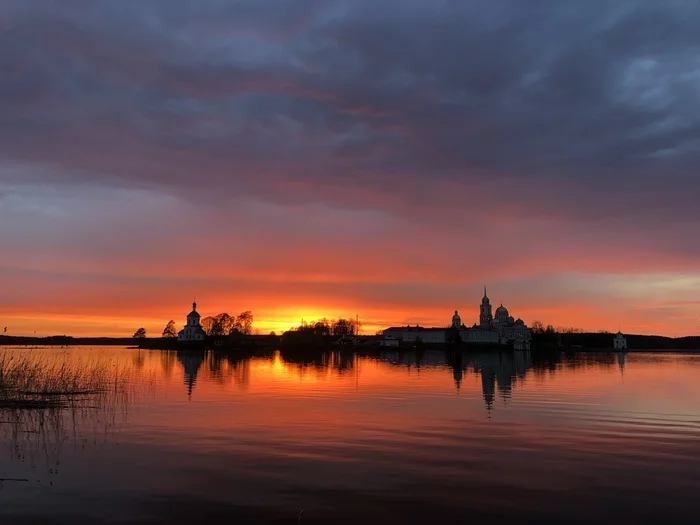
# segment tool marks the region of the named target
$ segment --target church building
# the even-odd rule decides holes
[[[502,303],[496,310],[494,317],[490,301],[484,287],[484,294],[479,309],[479,323],[469,328],[463,324],[457,309],[453,315],[450,330],[457,333],[462,343],[511,345],[516,350],[529,350],[531,342],[531,331],[520,318],[514,319]],[[389,328],[383,332],[384,336],[404,342],[414,342],[419,340],[425,343],[448,343],[448,329],[442,328],[424,328],[420,326],[412,327],[408,326]]]
[[[614,349],[622,350],[626,350],[627,348],[627,340],[624,336],[620,330],[615,336],[613,340]]]
[[[178,341],[189,342],[204,341],[206,334],[201,326],[200,322],[201,316],[196,310],[197,306],[197,302],[193,302],[192,306],[192,310],[187,316],[187,322],[183,330],[178,333]]]
[[[512,344],[515,350],[530,350],[531,331],[520,318],[514,319],[509,313],[508,309],[501,304],[495,311],[495,317],[492,313],[492,308],[485,288],[480,307],[479,323],[465,330],[466,342]]]

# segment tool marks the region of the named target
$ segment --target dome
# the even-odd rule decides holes
[[[194,317],[199,318],[201,317],[200,314],[196,311],[197,305],[196,301],[195,303],[194,301],[192,305],[192,311],[186,316],[189,318]]]
[[[504,317],[508,317],[508,310],[501,304],[496,310],[496,315],[502,314]]]
[[[520,325],[524,325],[524,321],[520,318],[518,318],[515,322],[515,324]]]
[[[458,312],[456,309],[452,319],[454,320],[452,321],[456,320],[460,320],[460,315],[459,317]]]

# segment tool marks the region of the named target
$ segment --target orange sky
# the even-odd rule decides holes
[[[7,326],[9,334],[130,336],[140,325],[156,336],[171,318],[181,326],[195,299],[203,316],[252,310],[260,333],[286,330],[303,320],[359,316],[367,334],[394,324],[447,325],[456,308],[467,325],[476,321],[484,284],[495,308],[503,301],[515,318],[586,329],[669,335],[700,334],[700,275],[692,257],[661,249],[631,230],[630,237],[595,225],[596,237],[578,224],[544,221],[536,216],[478,222],[485,233],[461,227],[475,220],[472,213],[444,217],[374,210],[336,209],[320,204],[301,206],[237,199],[226,206],[208,205],[148,192],[91,188],[80,193],[16,185],[0,212],[0,240],[13,249],[0,252],[2,284],[0,327]]]
[[[446,304],[444,308],[419,306],[395,308],[387,307],[364,307],[353,301],[349,307],[331,301],[324,306],[311,303],[271,304],[269,299],[253,301],[228,308],[225,302],[213,297],[211,301],[199,300],[199,311],[205,316],[225,311],[236,314],[246,308],[251,308],[255,316],[254,328],[264,334],[274,331],[278,333],[299,325],[301,320],[310,321],[322,318],[359,317],[365,334],[374,334],[377,330],[398,324],[420,324],[424,326],[444,326],[450,322],[453,305]],[[151,336],[158,336],[170,318],[176,321],[176,326],[182,326],[191,305],[183,299],[180,309],[161,306],[144,309],[143,313],[131,310],[128,306],[107,308],[76,308],[76,313],[65,313],[49,308],[42,312],[29,310],[8,315],[7,310],[2,313],[2,320],[10,335],[48,335],[65,334],[77,336],[129,336],[140,326],[145,327]],[[595,306],[586,303],[533,308],[524,305],[518,308],[504,300],[513,316],[521,316],[529,325],[534,319],[565,327],[572,326],[591,330],[606,329],[610,331],[617,330],[618,324],[628,333],[638,333],[674,335],[686,335],[698,332],[692,312],[672,318],[665,317],[655,321],[649,314],[634,321],[635,308],[630,308],[630,313],[623,317],[608,309],[598,311]],[[464,306],[456,304],[465,323],[476,322],[478,317],[478,303]],[[663,312],[665,307],[661,304],[656,311]],[[645,307],[638,310],[644,315]]]
[[[691,335],[700,333],[700,278],[689,272],[650,271],[625,273],[594,271],[567,272],[568,262],[558,272],[550,259],[550,276],[538,272],[533,260],[529,267],[503,267],[501,273],[467,258],[462,265],[420,253],[414,257],[396,250],[396,257],[379,252],[362,252],[382,241],[358,245],[357,253],[340,256],[325,253],[321,246],[304,248],[304,256],[273,244],[263,250],[253,246],[238,258],[232,249],[230,254],[212,254],[211,244],[204,243],[201,251],[212,255],[199,257],[198,251],[175,254],[171,263],[169,251],[141,252],[141,247],[105,258],[98,253],[67,256],[39,244],[31,248],[38,255],[14,261],[16,254],[2,254],[3,300],[0,305],[0,327],[8,326],[8,334],[130,336],[141,325],[152,335],[159,335],[170,318],[181,326],[195,299],[203,316],[252,310],[255,317],[254,327],[262,333],[279,332],[318,318],[359,317],[367,334],[395,324],[448,325],[454,309],[458,309],[466,325],[477,321],[479,305],[485,282],[494,308],[503,302],[513,316],[531,324],[533,320],[594,331],[601,330],[670,335]]]
[[[403,277],[404,269],[389,260],[376,262],[376,272],[368,268],[355,280],[355,275],[320,277],[303,273],[303,266],[291,263],[287,275],[277,275],[285,267],[253,271],[251,276],[244,268],[233,269],[229,279],[215,269],[211,278],[206,275],[208,268],[192,263],[192,278],[184,277],[176,270],[170,275],[156,275],[145,256],[140,266],[137,261],[122,268],[107,269],[95,262],[93,276],[88,267],[74,271],[50,270],[50,259],[41,260],[36,271],[5,268],[4,300],[0,305],[0,325],[15,335],[80,335],[129,336],[141,325],[152,335],[158,335],[170,318],[182,326],[193,300],[197,300],[203,316],[252,310],[255,317],[254,327],[262,333],[279,332],[298,325],[301,320],[359,316],[367,334],[394,324],[420,324],[426,326],[443,326],[449,323],[454,309],[458,309],[466,325],[476,322],[483,288],[480,282],[413,276],[411,267]],[[558,326],[571,326],[593,331],[601,330],[670,335],[691,335],[700,333],[700,303],[695,299],[700,280],[692,276],[650,273],[631,276],[581,274],[535,277],[525,274],[518,279],[489,281],[489,293],[494,308],[503,302],[514,317],[521,317],[528,324],[537,319]],[[358,255],[358,268],[364,262]]]

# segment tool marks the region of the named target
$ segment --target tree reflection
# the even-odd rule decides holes
[[[174,368],[177,361],[176,351],[165,350],[161,350],[160,353],[160,360],[163,371],[166,378],[171,378],[173,373]]]
[[[173,365],[176,361],[182,366],[183,380],[189,400],[192,399],[200,375],[204,374],[205,380],[221,385],[233,383],[243,390],[247,389],[250,382],[250,366],[251,360],[257,358],[268,359],[272,357],[271,353],[248,354],[234,353],[216,350],[198,350],[194,350],[161,351],[161,365],[164,371],[164,375],[169,378],[172,374]]]

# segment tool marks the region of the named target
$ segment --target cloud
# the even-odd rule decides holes
[[[665,166],[672,166],[675,179],[687,183],[698,154],[698,101],[695,87],[700,68],[692,20],[698,9],[693,3],[620,2],[612,6],[560,2],[557,6],[511,2],[441,2],[429,8],[421,3],[316,2],[240,3],[199,2],[197,9],[180,2],[146,2],[118,9],[100,0],[86,10],[83,2],[68,2],[59,9],[48,2],[24,7],[11,1],[3,39],[2,65],[11,79],[4,89],[4,157],[21,156],[85,169],[93,178],[98,165],[83,148],[106,158],[102,170],[125,182],[149,174],[164,185],[174,182],[153,168],[163,166],[178,179],[167,153],[186,148],[193,162],[202,162],[201,183],[237,183],[251,171],[271,172],[270,178],[320,181],[342,178],[384,188],[380,180],[452,178],[467,186],[483,177],[496,178],[493,186],[515,176],[539,186],[543,177],[554,182],[557,193],[587,185],[592,178],[603,194],[605,181],[613,190],[651,176],[657,186],[672,190],[657,180]],[[112,156],[140,155],[140,170],[112,164]]]

